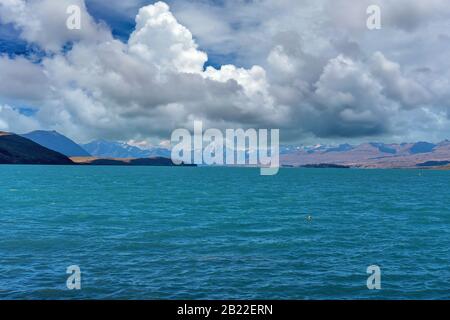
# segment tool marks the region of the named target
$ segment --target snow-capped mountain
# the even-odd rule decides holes
[[[157,147],[139,148],[141,147],[133,146],[124,142],[118,142],[103,140],[96,140],[87,144],[83,144],[82,147],[89,152],[92,156],[96,157],[115,158],[137,158],[160,157],[170,157],[170,150],[165,148]]]

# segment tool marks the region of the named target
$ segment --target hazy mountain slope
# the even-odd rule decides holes
[[[40,130],[21,135],[22,136],[39,144],[51,150],[56,151],[69,157],[76,157],[74,156],[85,157],[90,156],[90,154],[75,142],[63,135],[55,131],[44,131]]]
[[[299,166],[319,164],[330,164],[345,165],[355,167],[382,168],[409,167],[415,167],[419,164],[431,161],[439,161],[441,162],[450,161],[450,141],[444,141],[438,144],[433,144],[425,142],[396,144],[368,143],[350,147],[348,145],[340,147],[332,147],[315,149],[307,148],[297,148],[280,156],[280,160],[283,165],[295,166]]]
[[[135,146],[132,146],[126,143],[109,141],[103,140],[97,140],[90,143],[82,145],[83,148],[88,151],[91,155],[95,157],[110,158],[138,158],[161,157],[170,157],[170,152],[168,149],[160,148],[156,148],[142,149]]]
[[[46,148],[30,140],[15,134],[3,132],[0,132],[0,164],[73,164],[73,162],[67,157],[55,151]]]

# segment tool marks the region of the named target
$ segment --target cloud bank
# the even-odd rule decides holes
[[[55,129],[84,142],[94,138],[126,140],[166,139],[175,128],[192,127],[194,120],[202,120],[206,126],[218,128],[280,128],[283,141],[375,139],[440,139],[449,135],[449,63],[444,51],[449,49],[448,23],[450,11],[445,1],[433,0],[426,5],[421,1],[378,1],[384,14],[382,31],[369,31],[366,27],[366,11],[369,1],[278,1],[266,0],[255,2],[231,0],[220,6],[206,2],[175,2],[172,9],[163,1],[140,7],[135,17],[135,26],[126,42],[114,38],[109,26],[91,16],[83,0],[33,0],[0,0],[0,23],[14,26],[20,39],[45,52],[40,58],[4,54],[0,56],[0,129],[21,132],[36,128]],[[78,4],[82,12],[82,30],[69,30],[65,27],[67,6]],[[226,64],[219,67],[205,66],[209,62],[207,53],[233,55],[234,64]],[[31,106],[35,111],[27,115],[20,110],[22,106]]]

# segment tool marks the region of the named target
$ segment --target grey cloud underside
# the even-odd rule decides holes
[[[203,1],[174,1],[170,10],[163,2],[143,8],[136,17],[136,27],[128,42],[114,40],[106,25],[94,21],[87,12],[83,1],[78,0],[86,17],[86,28],[75,34],[57,28],[66,16],[63,11],[66,0],[60,2],[56,8],[49,5],[49,0],[36,0],[32,6],[20,0],[0,1],[0,18],[8,13],[8,21],[21,31],[21,39],[40,46],[50,54],[39,63],[33,63],[21,57],[0,56],[0,96],[0,129],[24,131],[40,128],[55,129],[82,141],[100,138],[119,140],[157,138],[167,139],[173,129],[180,127],[191,128],[194,120],[203,120],[206,126],[221,128],[249,127],[264,128],[281,128],[281,140],[290,141],[316,138],[327,140],[365,139],[375,137],[381,140],[439,140],[449,136],[450,63],[448,59],[450,8],[445,0],[417,1],[369,1],[331,0],[313,1],[266,0],[255,2],[232,0],[219,5]],[[205,51],[215,54],[232,54],[236,63],[245,67],[225,66],[218,70],[203,67],[208,58]],[[382,9],[382,30],[370,31],[366,28],[366,9],[369,4],[379,4]],[[14,106],[19,103],[37,106],[36,114],[27,120]],[[108,5],[131,13],[140,5],[139,1],[124,6],[123,2],[114,1]],[[72,49],[65,53],[59,49],[67,41],[75,41]],[[35,28],[48,28],[44,37]],[[35,11],[36,2],[44,4]]]

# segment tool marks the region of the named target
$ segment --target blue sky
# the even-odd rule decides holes
[[[201,120],[209,126],[220,129],[240,127],[279,128],[283,142],[314,143],[330,143],[376,141],[396,142],[421,140],[438,141],[450,137],[450,64],[447,54],[450,50],[450,8],[445,0],[419,1],[357,0],[269,0],[189,1],[179,0],[160,2],[133,0],[126,1],[74,0],[0,0],[0,130],[20,132],[35,129],[57,130],[83,142],[96,138],[124,140],[166,139],[174,128],[191,126],[194,120]],[[82,30],[75,31],[65,28],[66,7],[74,3],[82,7]],[[374,2],[381,7],[382,29],[374,31],[367,29],[367,7]]]
[[[105,22],[111,29],[112,33],[116,38],[126,42],[133,31],[135,26],[135,15],[139,8],[146,5],[155,3],[157,1],[143,1],[139,0],[133,1],[129,1],[126,6],[126,10],[116,6],[117,1],[108,2],[96,0],[87,0],[86,5],[89,12],[98,22]],[[0,24],[0,52],[12,55],[31,55],[42,54],[37,47],[31,45],[19,38],[20,31],[15,29],[13,25],[9,24]],[[205,66],[214,66],[216,69],[225,64],[235,64],[237,61],[235,52],[229,52],[225,54],[213,50],[209,51],[206,45],[204,47],[200,41],[200,48],[208,53],[209,58]],[[189,1],[189,3],[206,3],[212,6],[219,8],[224,5],[224,1],[212,1],[206,0],[204,1]],[[171,0],[166,2],[172,7],[176,7],[179,4],[185,3],[185,1],[177,1]]]
[[[135,13],[143,6],[155,3],[157,1],[144,1],[140,0],[134,1],[130,1],[125,10],[120,10],[110,5],[110,2],[95,0],[87,0],[86,4],[90,13],[98,20],[105,21],[111,28],[113,35],[123,41],[126,41],[133,30],[135,25]],[[198,39],[200,48],[208,53],[209,58],[206,64],[206,67],[210,65],[218,68],[222,65],[227,64],[232,64],[236,63],[236,57],[237,53],[233,52],[224,54],[208,50],[207,44],[203,45],[201,39]],[[177,6],[182,7],[184,3],[195,3],[206,4],[220,9],[220,8],[224,6],[224,1],[213,0],[189,1],[170,0],[165,2],[176,10]]]

